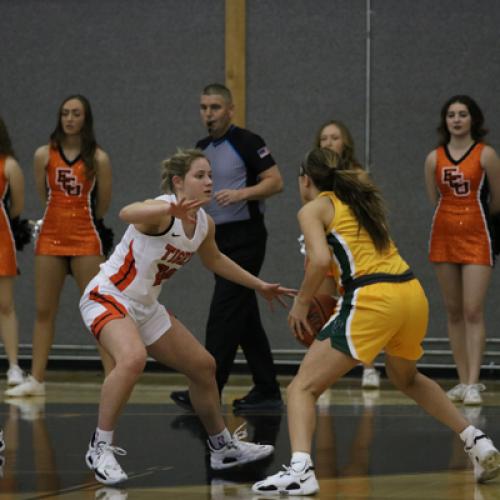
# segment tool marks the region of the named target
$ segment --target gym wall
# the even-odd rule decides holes
[[[474,96],[485,113],[490,143],[500,151],[499,103],[496,83],[500,78],[500,53],[498,49],[500,3],[495,0],[468,1],[464,0],[371,0],[370,97],[367,93],[367,0],[248,0],[247,5],[247,127],[263,136],[280,166],[285,182],[285,192],[267,201],[268,251],[262,277],[292,287],[300,286],[303,262],[298,250],[296,212],[299,207],[297,168],[320,123],[332,118],[343,120],[352,130],[360,161],[365,161],[367,111],[370,117],[370,170],[389,203],[393,238],[427,291],[431,307],[429,337],[446,338],[445,315],[434,272],[427,259],[428,236],[433,212],[425,196],[423,169],[424,156],[436,145],[440,106],[450,96],[461,92]],[[0,0],[0,31],[2,35],[0,94],[0,112],[7,124],[26,177],[27,202],[24,215],[35,220],[43,215],[35,190],[32,163],[34,150],[46,142],[56,122],[58,106],[64,97],[75,92],[85,94],[92,103],[98,142],[109,153],[113,168],[113,199],[106,221],[114,229],[117,242],[126,227],[116,217],[122,205],[158,195],[160,161],[180,147],[192,146],[205,132],[198,117],[198,95],[205,84],[224,80],[224,0],[201,0],[85,0]],[[202,340],[214,280],[196,258],[166,286],[160,299]],[[93,346],[93,340],[84,328],[78,313],[78,293],[73,279],[67,279],[58,314],[55,344],[75,347],[71,355],[80,356],[88,352],[78,346]],[[34,318],[33,246],[18,255],[22,273],[16,283],[16,305],[20,323],[21,343],[30,345]],[[300,349],[286,327],[286,310],[270,313],[263,302],[261,311],[274,350]],[[500,281],[495,270],[487,305],[488,336],[498,338]]]

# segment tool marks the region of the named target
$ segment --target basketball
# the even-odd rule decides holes
[[[312,335],[305,331],[302,339],[297,338],[305,347],[309,347],[323,326],[332,314],[336,305],[337,301],[334,297],[326,294],[318,294],[313,297],[307,317],[310,326],[314,334]]]

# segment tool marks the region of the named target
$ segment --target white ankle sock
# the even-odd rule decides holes
[[[223,428],[225,429],[221,432],[217,434],[209,436],[209,441],[213,448],[217,450],[223,448],[232,438],[230,433],[227,428]]]
[[[291,462],[296,470],[300,470],[305,469],[306,465],[308,465],[312,464],[312,462],[310,454],[303,452],[294,452],[292,455]]]
[[[464,429],[459,435],[463,442],[466,443],[471,442],[473,439],[474,433],[477,429],[472,425],[470,425]]]
[[[113,441],[113,437],[114,431],[105,431],[98,428],[96,428],[95,435],[95,443],[102,442],[111,445]]]

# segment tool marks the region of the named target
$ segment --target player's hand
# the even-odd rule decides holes
[[[187,200],[186,198],[182,198],[175,202],[169,202],[169,215],[179,219],[184,220],[191,223],[196,223],[196,210],[202,206],[203,202],[199,200]]]
[[[214,198],[216,200],[217,204],[223,207],[236,203],[243,200],[243,196],[241,190],[227,189],[223,189],[215,193]]]
[[[263,286],[257,290],[269,303],[272,312],[274,309],[274,305],[273,300],[277,300],[282,306],[286,308],[288,307],[286,303],[283,299],[284,296],[292,297],[296,295],[297,291],[295,289],[291,289],[283,287],[279,284],[274,284],[263,282]]]
[[[310,305],[309,303],[302,302],[299,297],[296,296],[294,300],[293,305],[289,313],[288,318],[288,324],[291,331],[295,337],[301,340],[304,338],[304,333],[306,332],[313,336],[313,332],[308,322],[307,317]]]

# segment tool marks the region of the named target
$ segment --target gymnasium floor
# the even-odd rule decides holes
[[[0,499],[46,499],[50,498],[115,500],[156,499],[262,499],[266,497],[253,496],[249,487],[256,480],[275,472],[290,459],[285,413],[244,415],[234,415],[230,404],[232,400],[245,394],[249,381],[245,376],[234,377],[224,395],[224,413],[231,431],[246,421],[250,439],[275,444],[276,454],[261,462],[225,473],[213,473],[208,466],[203,432],[195,416],[170,403],[169,392],[184,387],[184,380],[177,375],[152,373],[143,376],[122,416],[115,443],[129,452],[120,462],[131,478],[118,488],[105,487],[95,481],[91,472],[86,469],[83,458],[91,431],[95,428],[100,375],[96,373],[50,372],[46,398],[12,399],[0,403],[0,421],[3,425],[7,447],[3,454],[4,461],[0,476]],[[315,458],[321,489],[318,499],[447,499],[500,500],[500,478],[486,485],[475,485],[469,463],[459,439],[384,382],[381,391],[361,391],[357,377],[342,382],[339,387],[329,391],[319,400]],[[471,418],[500,444],[500,383],[489,380],[484,395],[485,403],[482,408],[466,410]],[[290,378],[282,376],[281,383],[284,388]],[[446,380],[443,385],[448,388],[452,382]]]

